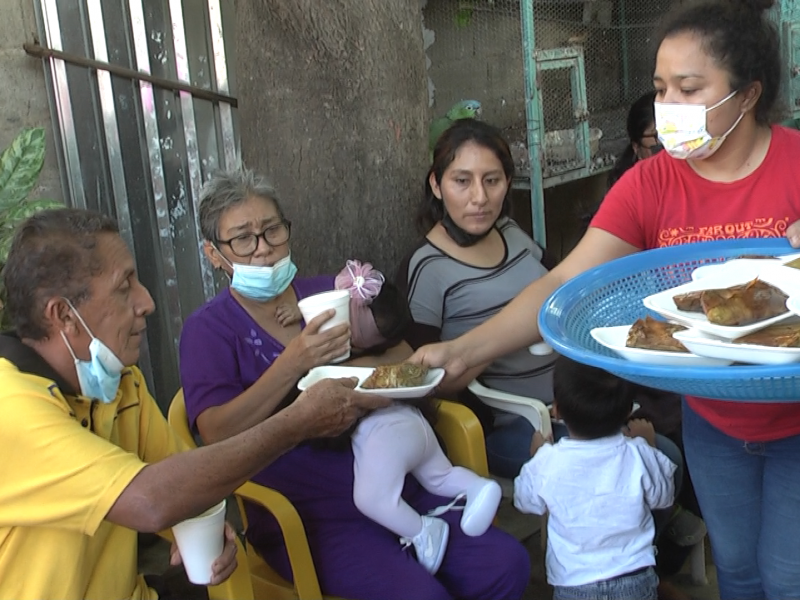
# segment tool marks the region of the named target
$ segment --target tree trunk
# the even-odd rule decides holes
[[[336,273],[348,258],[370,260],[391,279],[398,262],[415,238],[414,214],[421,196],[427,164],[428,103],[420,8],[417,0],[237,0],[239,106],[243,163],[270,178],[293,225],[292,255],[302,274]]]

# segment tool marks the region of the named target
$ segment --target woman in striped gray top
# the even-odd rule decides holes
[[[425,344],[454,339],[492,317],[528,285],[545,274],[543,250],[508,216],[510,204],[510,185],[514,172],[514,163],[507,143],[493,126],[471,119],[458,120],[441,136],[434,149],[434,160],[426,182],[426,195],[420,208],[418,223],[426,239],[402,262],[396,281],[407,293],[414,324],[409,342],[415,349]],[[523,349],[471,370],[447,390],[464,399],[467,385],[476,377],[489,387],[542,400],[548,404],[552,401],[552,369],[556,355],[536,356]],[[486,431],[487,454],[491,471],[504,477],[515,477],[528,458],[533,428],[524,418],[506,413],[492,414],[479,403],[466,401],[479,415]]]

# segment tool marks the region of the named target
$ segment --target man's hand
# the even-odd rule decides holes
[[[445,388],[460,377],[468,370],[468,366],[464,361],[454,342],[450,341],[423,346],[416,351],[407,361],[416,364],[422,364],[431,368],[444,368],[446,372],[445,377],[438,388]]]
[[[785,235],[789,241],[792,247],[796,248],[800,247],[800,219],[791,224],[787,229]]]
[[[300,322],[302,319],[302,314],[296,304],[286,303],[288,304],[281,304],[276,308],[275,317],[279,324],[284,327]]]
[[[288,356],[289,364],[296,368],[299,378],[311,369],[317,366],[327,364],[346,353],[350,348],[350,330],[348,324],[341,324],[323,332],[318,332],[321,326],[336,314],[332,308],[311,320],[306,326],[300,335],[290,342],[284,351]]]
[[[342,379],[324,379],[305,390],[285,411],[297,415],[298,422],[306,438],[333,437],[345,431],[359,418],[371,410],[391,405],[391,400],[374,394],[365,394],[353,391],[359,381],[355,378],[344,378]]]
[[[236,533],[230,524],[226,522],[224,532],[225,541],[222,553],[212,564],[212,577],[209,585],[217,585],[228,579],[236,569],[238,564],[237,558]],[[176,566],[182,564],[182,559],[178,549],[177,544],[173,542],[170,552],[170,564]]]
[[[627,427],[623,427],[623,433],[629,437],[641,437],[645,439],[651,447],[655,447],[655,442],[656,436],[653,424],[645,419],[633,419],[628,422]]]

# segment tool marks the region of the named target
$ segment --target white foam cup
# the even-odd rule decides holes
[[[318,315],[330,309],[334,309],[336,311],[334,316],[327,321],[320,327],[319,332],[323,332],[335,326],[345,323],[350,324],[350,298],[349,291],[345,290],[335,290],[306,297],[298,302],[298,307],[306,323],[307,324]],[[350,350],[348,349],[346,353],[334,359],[332,362],[336,363],[344,361],[350,357]]]
[[[222,554],[224,546],[224,529],[226,500],[223,501],[196,517],[188,519],[175,525],[172,529],[189,581],[195,584],[206,585],[210,583],[212,575],[212,564]]]

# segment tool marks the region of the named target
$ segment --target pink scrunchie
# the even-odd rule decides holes
[[[351,299],[366,305],[369,305],[375,297],[379,294],[385,279],[382,273],[378,271],[369,263],[362,263],[357,260],[348,260],[344,269],[335,277],[335,286],[337,290],[349,290]]]
[[[379,294],[385,279],[382,273],[378,271],[369,263],[362,263],[356,260],[348,260],[345,268],[335,277],[335,289],[340,290],[348,290],[350,295],[350,310],[351,342],[353,346],[362,349],[369,349],[383,344],[386,340],[380,333],[369,305]]]

